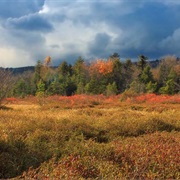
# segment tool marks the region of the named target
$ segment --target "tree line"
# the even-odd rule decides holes
[[[100,59],[87,63],[85,61],[82,57],[79,57],[73,65],[68,63],[65,61],[61,62],[59,66],[56,68],[51,67],[51,61],[50,57],[46,58],[44,62],[38,61],[33,72],[28,72],[28,71],[14,77],[14,81],[8,94],[9,96],[18,97],[24,97],[30,95],[42,96],[59,95],[70,96],[76,94],[104,94],[108,96],[114,95],[128,91],[136,93],[146,93],[169,94],[175,94],[180,92],[180,62],[177,57],[172,56],[168,56],[161,60],[158,66],[154,68],[150,64],[147,57],[143,55],[140,55],[136,63],[133,63],[130,58],[122,62],[120,58],[119,54],[115,53],[106,60]]]

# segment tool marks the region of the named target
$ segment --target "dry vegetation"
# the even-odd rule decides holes
[[[56,96],[45,98],[40,98],[30,97],[23,99],[10,98],[6,100],[6,107],[0,109],[0,178],[8,178],[17,177],[13,179],[27,178],[40,179],[125,179],[180,179],[180,171],[179,167],[180,157],[180,96],[159,96],[152,94],[137,96],[124,94],[118,96],[106,97],[102,95],[94,96],[77,95],[69,97]]]

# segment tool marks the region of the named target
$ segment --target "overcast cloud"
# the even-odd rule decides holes
[[[115,52],[119,53],[122,60],[128,58],[137,59],[138,55],[143,54],[153,60],[168,55],[180,56],[180,0],[89,0],[14,0],[0,0],[0,52],[1,56],[0,61],[0,66],[7,67],[15,67],[35,65],[38,59],[43,61],[46,56],[52,56],[53,65],[58,65],[64,60],[73,63],[81,55],[85,60],[90,61],[97,58],[107,58]]]

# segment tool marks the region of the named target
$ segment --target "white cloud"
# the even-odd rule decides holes
[[[35,32],[29,33],[22,31],[18,31],[13,29],[8,30],[0,26],[0,32],[1,36],[0,41],[0,51],[1,57],[0,62],[0,66],[7,67],[14,67],[31,65],[35,65],[38,59],[39,60],[40,60],[46,56],[45,51],[46,53],[46,46],[44,45],[45,41],[42,35],[38,33]]]
[[[0,48],[1,59],[0,63],[0,67],[20,67],[27,66],[28,63],[28,65],[32,65],[34,66],[36,62],[32,60],[28,53],[20,50],[19,49],[7,48]]]
[[[37,13],[41,14],[45,14],[49,12],[50,10],[48,6],[44,4],[42,9]]]
[[[172,35],[169,36],[162,40],[159,44],[160,49],[163,49],[165,52],[166,54],[166,51],[171,52],[169,53],[175,54],[179,56],[180,54],[180,28],[179,28],[175,30]]]
[[[67,20],[61,23],[56,23],[53,25],[57,28],[54,32],[50,33],[47,34],[45,38],[46,40],[46,45],[50,48],[48,48],[50,53],[51,52],[53,57],[57,58],[59,57],[60,59],[64,58],[70,54],[78,54],[84,56],[89,56],[89,44],[91,44],[94,40],[95,42],[96,35],[100,33],[105,33],[113,39],[117,38],[117,37],[120,33],[120,29],[118,29],[114,27],[110,27],[104,22],[95,23],[88,26],[80,22],[75,24],[71,20]]]

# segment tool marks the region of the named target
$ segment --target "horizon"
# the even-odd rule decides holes
[[[4,67],[0,66],[0,70],[1,68],[4,69],[16,69],[20,68],[18,69],[25,68],[32,68],[32,67],[34,68],[37,64],[38,60],[35,65],[20,66],[14,67]],[[152,60],[147,59],[147,62],[151,63],[158,62],[160,63],[164,58],[160,59],[150,59]],[[58,68],[58,66],[64,61],[60,61],[57,65],[50,65],[51,68]],[[90,63],[98,60],[101,58],[94,60],[90,62],[91,61],[85,61],[87,60],[83,61],[87,64],[91,64]],[[127,60],[128,60],[128,58],[123,60],[120,59],[120,62],[123,63]],[[132,62],[133,63],[137,63],[138,61],[138,59],[133,61],[130,59]],[[75,61],[73,63],[69,63],[66,61],[69,65],[74,65]],[[174,57],[179,61],[180,59],[179,57]],[[100,59],[105,61],[108,59]],[[175,56],[165,56],[168,57],[173,57]],[[43,65],[43,61],[39,61],[42,63]]]

